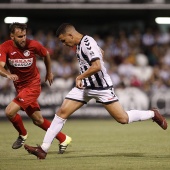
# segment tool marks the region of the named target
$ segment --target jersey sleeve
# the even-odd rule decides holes
[[[47,55],[48,50],[42,45],[37,41],[33,41],[32,45],[33,45],[35,49],[35,53],[41,57],[46,57]]]
[[[5,49],[6,49],[4,45],[0,45],[0,61],[7,63],[6,62],[6,54]]]
[[[84,43],[86,44],[84,44],[84,48],[85,52],[84,50],[85,53],[88,57],[90,61],[91,62],[97,59],[100,59],[102,55],[101,52],[101,51],[95,40],[92,38],[89,39],[89,37],[87,42],[87,39]]]

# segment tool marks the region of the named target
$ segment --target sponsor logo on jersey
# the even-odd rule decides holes
[[[18,52],[12,52],[11,55],[13,55],[17,53]]]
[[[1,57],[1,52],[0,55]]]
[[[25,59],[11,59],[9,58],[8,60],[10,65],[16,67],[27,67],[31,66],[33,62],[33,58]]]
[[[30,51],[29,50],[25,50],[23,53],[24,56],[26,57],[30,56]]]

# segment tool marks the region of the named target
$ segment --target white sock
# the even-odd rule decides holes
[[[46,133],[44,138],[43,143],[41,146],[42,149],[46,152],[48,152],[48,150],[50,147],[53,140],[56,136],[61,130],[63,126],[66,121],[66,119],[62,119],[62,118],[57,116],[56,114],[52,122],[51,123],[51,124]]]
[[[129,123],[137,121],[140,121],[149,119],[153,117],[154,117],[154,112],[150,110],[146,111],[132,110],[128,111],[126,111],[128,115],[129,119],[129,120],[128,124]]]

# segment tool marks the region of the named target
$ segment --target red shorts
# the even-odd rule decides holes
[[[35,111],[39,111],[40,109],[40,107],[37,100],[40,94],[41,90],[41,86],[34,86],[32,87],[28,87],[21,89],[23,90],[18,91],[18,95],[15,97],[13,101],[21,107],[28,115],[32,115]]]

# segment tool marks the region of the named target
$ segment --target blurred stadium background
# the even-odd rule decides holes
[[[74,24],[80,32],[94,37],[100,46],[105,52],[104,58],[106,66],[115,86],[115,91],[125,109],[148,109],[152,107],[158,107],[163,115],[170,116],[170,25],[165,23],[161,24],[156,23],[155,19],[158,17],[170,17],[170,0],[0,0],[0,44],[9,38],[8,31],[9,24],[4,23],[4,17],[28,17],[28,38],[35,39],[44,45],[48,49],[51,54],[52,60],[52,70],[55,76],[54,83],[51,88],[44,81],[45,69],[41,59],[37,57],[37,65],[40,71],[42,79],[42,92],[39,99],[43,115],[47,117],[52,117],[57,109],[61,104],[68,91],[73,87],[75,78],[78,73],[78,68],[74,49],[63,47],[60,42],[56,39],[55,34],[56,29],[62,22],[69,22]],[[15,97],[15,91],[12,82],[0,76],[0,118],[5,117],[4,110],[7,105]],[[95,103],[95,101],[91,101],[88,105],[77,111],[72,117],[105,117],[109,116],[105,110],[100,105]],[[26,115],[21,112],[24,117]]]

